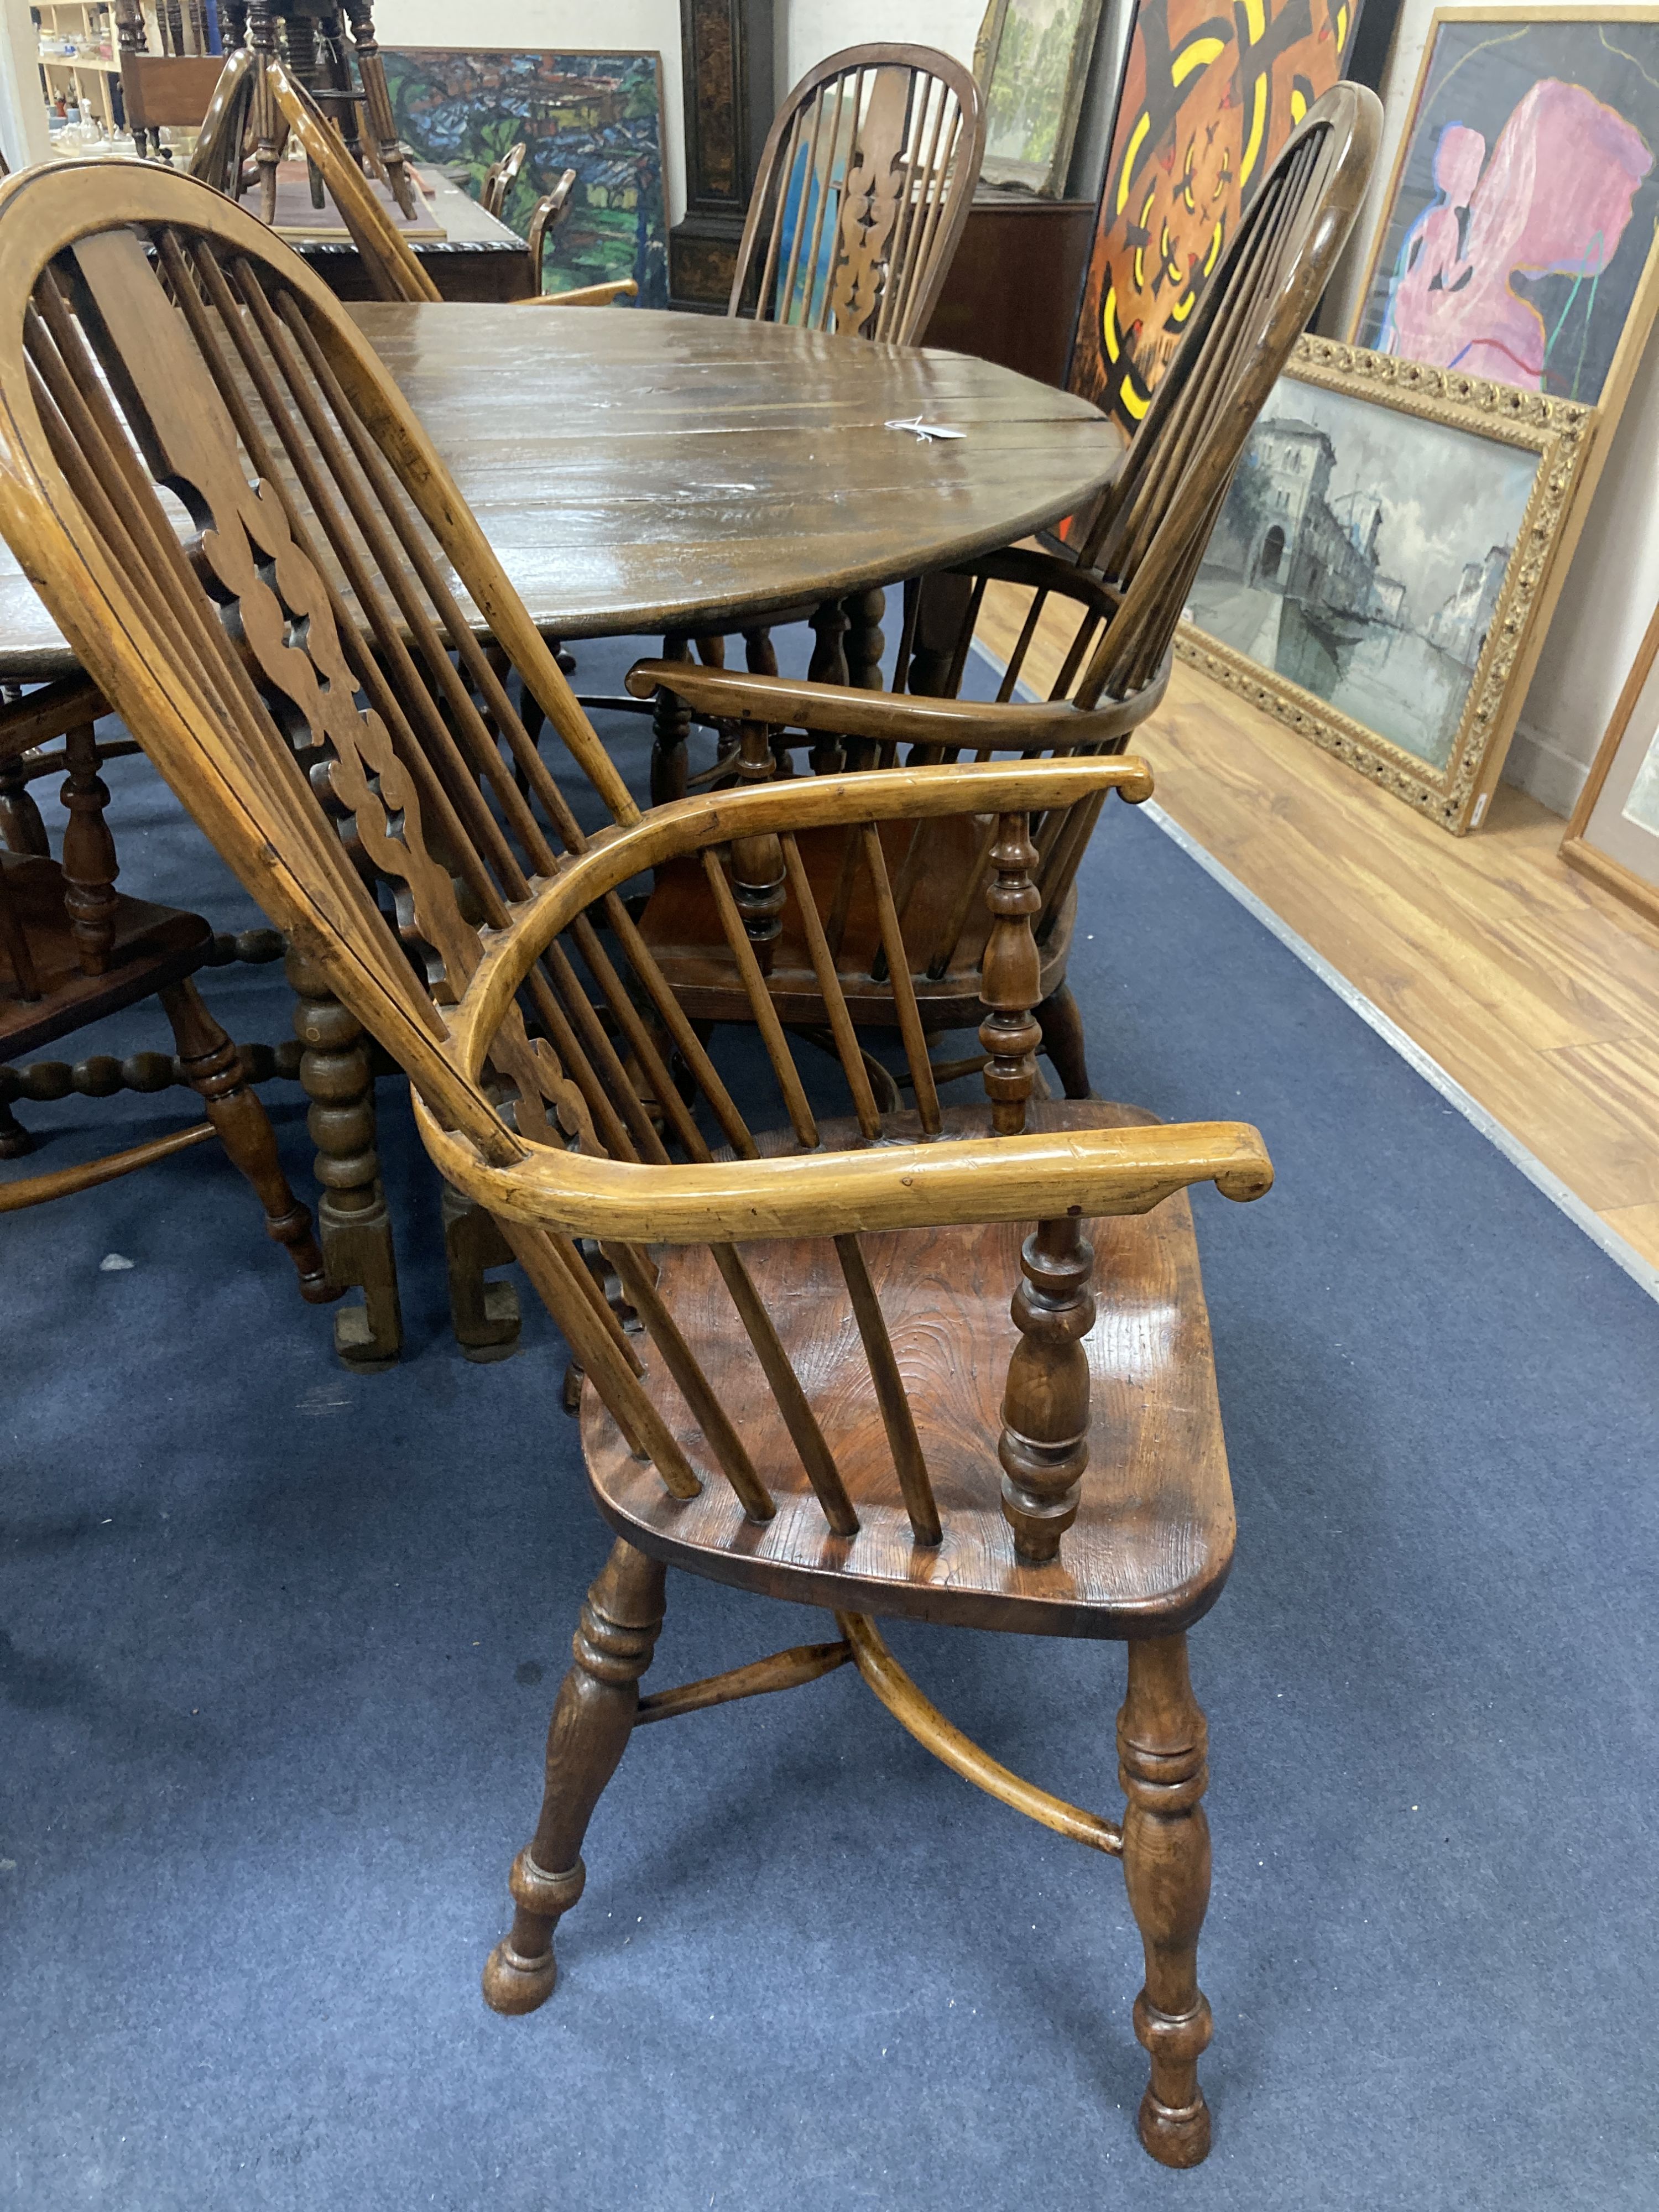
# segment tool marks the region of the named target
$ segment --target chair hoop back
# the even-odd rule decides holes
[[[789,94],[769,131],[740,244],[728,313],[906,343],[916,343],[928,323],[966,222],[985,149],[983,98],[969,70],[947,55],[915,46],[878,44],[844,50],[816,65]]]

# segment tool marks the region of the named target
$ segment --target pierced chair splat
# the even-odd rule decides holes
[[[416,420],[354,324],[296,255],[206,186],[149,166],[99,163],[33,171],[0,189],[0,526],[108,701],[265,910],[410,1077],[420,1134],[449,1184],[495,1224],[586,1370],[580,1431],[594,1498],[617,1540],[589,1600],[551,1723],[542,1822],[511,1875],[517,1917],[484,1978],[492,2005],[531,2010],[554,1985],[553,1926],[581,1893],[583,1834],[635,1725],[814,1679],[847,1658],[898,1719],[978,1787],[1122,1863],[1146,1958],[1134,2023],[1151,2059],[1141,2138],[1165,2163],[1194,2164],[1210,2141],[1195,2067],[1211,2031],[1195,1963],[1208,1880],[1202,1721],[1188,1680],[1185,1634],[1220,1590],[1234,1529],[1188,1188],[1254,1200],[1272,1182],[1260,1135],[1237,1121],[1170,1125],[1101,1101],[1036,1103],[1036,819],[1115,791],[1133,804],[1151,793],[1145,765],[1128,757],[1062,757],[781,780],[640,813]],[[908,1035],[915,1109],[884,1110],[858,1049],[800,842],[820,828],[851,832],[873,865],[887,835],[954,816],[994,823],[982,980],[985,1103],[942,1108]],[[879,1615],[1128,1642],[1128,1690],[1117,1734],[1127,1807],[1121,1825],[1077,1808],[993,1762],[933,1709],[882,1644]],[[836,1613],[841,1635],[639,1703],[670,1566]],[[635,921],[626,892],[641,874],[684,859],[702,870],[746,998],[760,1052],[718,1066]],[[817,958],[836,1054],[804,1067],[771,1006],[763,970],[781,878]],[[514,690],[535,700],[563,752],[556,775],[526,732]],[[471,634],[471,608],[487,622],[513,681]]]

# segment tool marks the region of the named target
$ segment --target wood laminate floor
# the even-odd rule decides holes
[[[1651,1263],[1659,1264],[1659,930],[1559,860],[1563,823],[1520,791],[1501,786],[1481,830],[1455,839],[1270,718],[1178,663],[1165,704],[1133,746],[1154,768],[1158,801],[1173,818],[1431,1056],[1615,1231]],[[993,586],[980,633],[994,652],[1011,652],[1029,595]],[[1068,634],[1058,623],[1035,639],[1026,675],[1036,684],[1049,681]]]

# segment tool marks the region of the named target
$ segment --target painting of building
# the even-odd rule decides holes
[[[418,159],[442,168],[478,198],[489,167],[521,139],[528,149],[524,166],[509,192],[502,218],[523,234],[535,205],[568,167],[577,172],[569,213],[548,242],[544,265],[545,289],[560,291],[633,276],[640,287],[638,306],[667,305],[666,220],[663,177],[660,61],[656,53],[582,54],[386,47],[383,52],[396,128]]]
[[[1187,617],[1200,630],[1346,714],[1437,770],[1445,767],[1494,618],[1537,467],[1536,457],[1417,416],[1382,410],[1359,397],[1286,377],[1276,389],[1249,441],[1190,596]]]

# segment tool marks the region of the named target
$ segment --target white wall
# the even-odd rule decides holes
[[[1659,482],[1659,360],[1652,347],[1633,384],[1614,437],[1603,452],[1603,469],[1524,704],[1504,775],[1559,814],[1570,812],[1659,597],[1659,516],[1654,495]],[[1386,124],[1376,182],[1322,325],[1328,334],[1345,334],[1404,124],[1431,17],[1435,0],[1406,0],[1389,75],[1382,89]],[[1606,13],[1599,0],[1566,0],[1590,15]]]
[[[776,40],[781,95],[819,60],[848,46],[878,41],[906,42],[938,47],[971,65],[977,33],[985,13],[985,0],[777,0]]]

